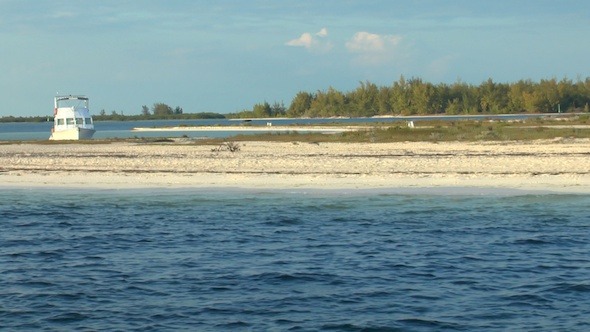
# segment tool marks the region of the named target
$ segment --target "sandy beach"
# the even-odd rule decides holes
[[[180,142],[155,144],[123,142],[104,144],[0,144],[0,187],[142,188],[246,188],[269,189],[397,189],[419,188],[431,190],[448,188],[499,189],[583,193],[590,193],[590,140],[570,140],[558,139],[550,141],[520,142],[485,142],[467,143],[457,142],[429,143],[425,142],[375,143],[241,142],[239,151],[231,152],[214,145],[197,145]]]

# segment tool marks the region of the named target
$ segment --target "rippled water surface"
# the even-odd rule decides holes
[[[480,196],[367,193],[300,192],[176,191],[64,191],[5,189],[0,191],[0,326],[8,330],[78,330],[125,331],[168,330],[423,331],[441,330],[474,331],[498,330],[551,331],[590,331],[590,195],[486,195]]]

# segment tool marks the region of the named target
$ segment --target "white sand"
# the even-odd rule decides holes
[[[582,193],[590,193],[590,140],[554,140],[533,142],[449,143],[307,143],[243,142],[238,152],[212,151],[216,146],[173,143],[151,144],[122,143],[104,144],[13,144],[0,145],[0,187],[146,188],[198,188],[325,189],[466,188],[511,189]]]

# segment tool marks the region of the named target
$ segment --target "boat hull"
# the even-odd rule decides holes
[[[76,127],[77,128],[72,128],[65,130],[53,131],[49,139],[52,140],[78,140],[91,139],[95,132],[95,130],[93,129],[82,128]]]

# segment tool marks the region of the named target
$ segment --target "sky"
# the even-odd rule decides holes
[[[299,91],[313,92],[331,87],[344,92],[353,90],[366,81],[387,87],[402,76],[437,83],[465,82],[477,85],[490,78],[497,82],[513,82],[523,79],[584,79],[590,76],[590,1],[584,0],[204,0],[0,0],[0,116],[27,116],[52,115],[55,94],[82,94],[90,97],[90,110],[96,114],[102,110],[130,115],[140,114],[143,105],[150,107],[155,103],[165,103],[172,107],[181,106],[185,113],[209,112],[230,113],[250,109],[259,102],[283,102],[287,107]]]

